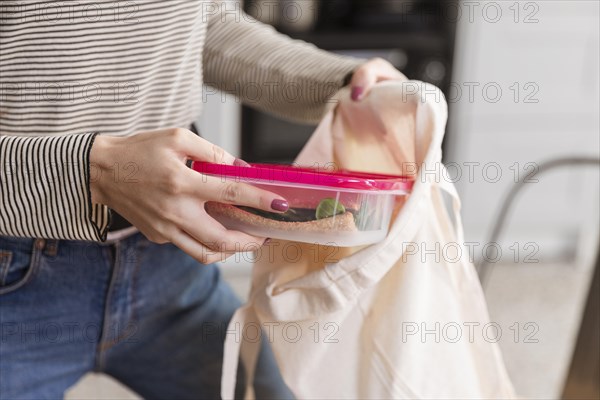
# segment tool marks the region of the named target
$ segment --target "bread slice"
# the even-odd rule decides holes
[[[263,217],[246,211],[234,206],[215,202],[206,202],[205,208],[209,215],[218,220],[225,219],[231,219],[236,220],[242,223],[266,229],[285,231],[320,232],[352,232],[358,230],[355,223],[353,214],[348,211],[331,217],[318,220],[303,222],[290,222],[278,221]]]

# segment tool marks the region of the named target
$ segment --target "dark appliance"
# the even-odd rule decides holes
[[[379,57],[386,59],[410,78],[432,83],[439,87],[448,95],[452,70],[458,1],[441,0],[414,1],[396,0],[295,0],[301,4],[305,1],[318,5],[315,23],[298,29],[283,18],[273,21],[276,28],[294,38],[310,42],[323,49],[364,58]],[[250,162],[288,163],[293,161],[316,127],[291,123],[244,106],[242,110],[242,158]],[[258,5],[247,0],[246,7],[249,12]],[[279,0],[283,3],[289,0]]]

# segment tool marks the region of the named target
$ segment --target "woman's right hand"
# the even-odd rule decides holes
[[[285,212],[289,205],[278,195],[249,185],[200,174],[186,166],[187,159],[234,165],[246,165],[243,161],[237,160],[225,151],[185,129],[176,128],[150,132],[146,132],[123,138],[98,135],[92,147],[90,157],[90,187],[92,202],[106,205],[118,212],[135,226],[150,240],[157,243],[172,243],[204,264],[221,260],[234,253],[243,250],[247,251],[263,244],[265,238],[257,238],[238,231],[228,230],[207,214],[204,207],[205,202],[210,201],[247,206],[273,212]]]

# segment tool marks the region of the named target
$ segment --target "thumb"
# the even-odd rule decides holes
[[[351,89],[351,98],[355,101],[359,101],[363,99],[368,91],[373,87],[377,80],[376,72],[371,68],[359,68],[353,75],[350,83]]]

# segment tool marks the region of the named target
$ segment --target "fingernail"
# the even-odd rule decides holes
[[[353,87],[351,92],[351,96],[352,100],[357,101],[359,101],[362,97],[364,90],[362,87]]]
[[[245,161],[238,158],[236,158],[233,163],[234,166],[243,167],[247,167],[251,165]]]
[[[286,211],[289,209],[289,205],[287,201],[279,199],[272,200],[271,207],[273,210],[285,212]]]
[[[267,238],[264,242],[263,245],[267,245],[272,241],[271,238]]]

